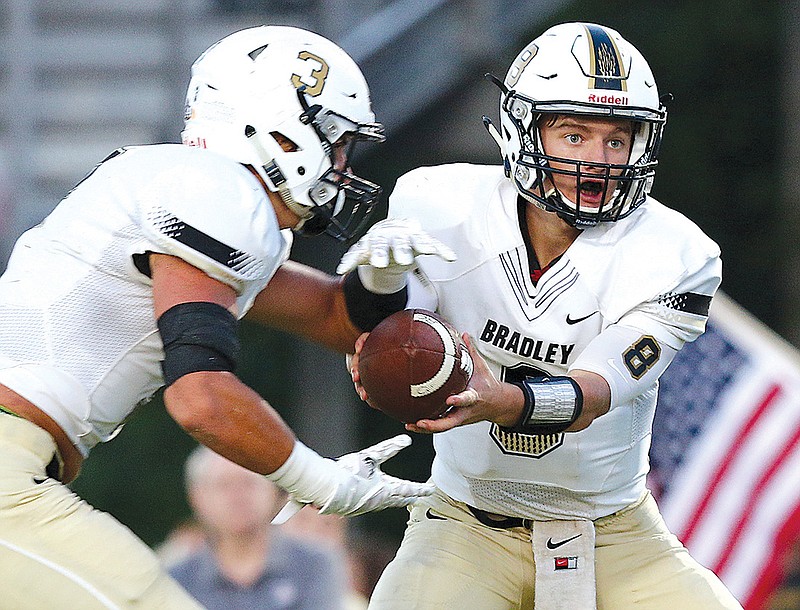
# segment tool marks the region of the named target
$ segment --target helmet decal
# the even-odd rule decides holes
[[[307,96],[316,97],[322,92],[329,69],[328,63],[320,57],[307,51],[302,51],[298,54],[298,58],[304,61],[304,64],[311,65],[311,63],[318,64],[320,67],[311,67],[309,76],[292,74],[291,81],[296,88],[305,87],[304,92]]]
[[[589,40],[588,46],[590,67],[588,89],[605,89],[627,91],[626,75],[623,70],[622,58],[618,47],[605,29],[593,24],[583,24]]]

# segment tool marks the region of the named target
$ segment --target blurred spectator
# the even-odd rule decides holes
[[[170,568],[170,573],[201,603],[211,610],[249,610],[254,608],[289,610],[344,610],[345,568],[337,555],[323,545],[299,540],[268,524],[285,500],[285,495],[264,477],[243,468],[200,445],[191,453],[186,464],[186,486],[188,499],[196,520],[203,530],[206,539],[199,548]]]
[[[163,563],[168,567],[174,566],[202,548],[207,543],[204,528],[193,518],[188,518],[176,525],[161,544],[155,547],[155,551]]]
[[[340,564],[346,566],[346,576],[348,584],[346,595],[346,610],[363,610],[367,608],[369,596],[369,592],[365,592],[361,586],[361,558],[350,552],[347,529],[348,521],[342,516],[330,514],[320,514],[318,510],[311,506],[307,506],[281,526],[281,530],[296,539],[323,545],[331,552],[338,556]]]
[[[355,521],[336,515],[324,515],[309,505],[280,527],[291,536],[310,541],[327,544],[333,552],[338,553],[347,566],[349,584],[347,610],[362,610],[367,607],[369,598],[382,571],[393,557],[398,545],[382,537],[353,530],[352,525]]]

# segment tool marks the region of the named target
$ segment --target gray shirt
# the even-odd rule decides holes
[[[273,535],[265,570],[251,586],[241,586],[226,579],[220,571],[213,555],[208,547],[204,548],[172,567],[169,573],[202,604],[210,610],[339,610],[344,607],[346,576],[344,560],[334,552],[286,536],[276,531]]]

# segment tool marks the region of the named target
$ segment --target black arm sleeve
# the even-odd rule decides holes
[[[348,314],[354,325],[363,331],[370,331],[388,316],[404,309],[408,299],[408,292],[405,286],[398,292],[387,294],[380,294],[372,293],[364,287],[356,269],[345,276],[343,288]]]
[[[175,305],[160,316],[157,323],[162,339],[165,356],[161,366],[165,381],[168,386],[184,375],[199,371],[235,371],[240,347],[237,331],[237,320],[227,309],[215,303],[205,302],[189,302]]]

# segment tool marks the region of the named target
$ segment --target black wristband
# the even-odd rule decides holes
[[[343,290],[348,314],[354,325],[363,331],[370,331],[388,316],[404,309],[406,305],[408,292],[405,286],[398,292],[387,294],[381,294],[373,293],[363,286],[356,269],[345,276],[343,284]]]
[[[575,422],[582,412],[583,400],[583,395],[580,387],[575,380],[567,376],[550,377],[526,379],[520,382],[511,382],[522,389],[525,401],[521,418],[514,427],[506,430],[513,432],[532,435],[555,434],[562,432]]]

